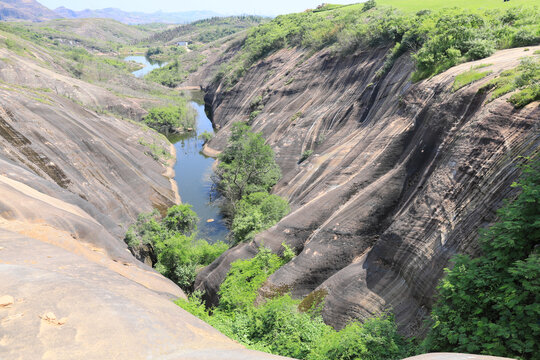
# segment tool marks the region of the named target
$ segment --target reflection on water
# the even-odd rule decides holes
[[[197,121],[196,131],[184,134],[174,136],[169,138],[176,148],[177,161],[174,168],[175,172],[175,180],[177,181],[180,195],[182,202],[193,205],[193,210],[198,214],[200,221],[198,226],[199,232],[199,237],[207,240],[212,243],[219,240],[224,240],[228,233],[228,230],[220,213],[219,207],[215,203],[211,203],[212,183],[211,179],[212,171],[212,166],[215,160],[205,156],[202,152],[203,141],[197,137],[205,131],[213,133],[212,125],[204,110],[204,104],[191,101],[192,106],[196,108],[198,114]]]
[[[134,72],[132,73],[137,77],[143,77],[147,74],[153,70],[161,67],[165,65],[166,65],[166,63],[155,61],[151,59],[144,56],[129,56],[123,59],[126,61],[133,61],[141,64],[145,66],[141,69]]]

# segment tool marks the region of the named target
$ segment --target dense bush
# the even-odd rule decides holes
[[[266,192],[257,192],[244,196],[238,203],[231,227],[232,237],[235,243],[243,241],[249,241],[253,239],[256,234],[271,227],[288,214],[290,210],[288,202],[284,199],[276,195],[271,195]]]
[[[334,331],[330,331],[318,340],[308,359],[311,360],[352,360],[356,359],[367,360],[385,360],[400,359],[407,356],[409,351],[408,345],[398,333],[393,316],[388,314],[384,314],[367,320],[363,323],[355,322],[348,324],[345,328],[338,332]]]
[[[160,107],[152,108],[143,120],[148,126],[168,135],[170,132],[185,131],[190,128],[195,128],[196,112],[186,101],[178,100],[179,104],[175,106]]]
[[[524,359],[537,359],[540,352],[540,326],[538,322],[540,318],[540,254],[539,250],[540,238],[540,161],[538,160],[524,167],[521,181],[512,186],[522,189],[520,195],[513,201],[508,203],[498,212],[499,220],[486,231],[481,234],[480,240],[482,255],[475,259],[462,255],[454,258],[454,267],[450,270],[446,269],[446,276],[439,285],[438,300],[432,311],[433,326],[424,344],[426,350],[477,353]]]
[[[163,219],[159,221],[159,215],[157,211],[147,214],[140,214],[136,223],[129,228],[124,239],[132,251],[144,245],[150,246],[154,253],[154,266],[158,271],[178,284],[184,290],[190,293],[196,275],[196,271],[201,267],[208,265],[229,248],[225,243],[221,242],[210,244],[204,240],[197,240],[196,235],[198,217],[191,209],[191,205],[183,204],[171,207]]]
[[[371,319],[363,324],[353,322],[344,329],[338,332],[324,323],[320,313],[321,308],[318,303],[300,312],[299,307],[300,301],[294,300],[287,294],[283,294],[287,290],[276,291],[276,296],[270,299],[259,299],[260,306],[254,305],[258,296],[258,290],[268,277],[280,267],[294,257],[294,253],[286,246],[282,259],[263,247],[253,259],[245,260],[238,260],[232,263],[228,276],[221,286],[219,307],[207,310],[201,300],[200,293],[195,294],[187,301],[180,299],[177,304],[214,326],[226,335],[253,349],[300,359],[324,360],[359,359],[400,359],[408,355],[408,346],[398,334],[393,318],[386,315]]]

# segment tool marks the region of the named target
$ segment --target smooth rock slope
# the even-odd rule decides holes
[[[137,119],[145,113],[135,100],[119,97],[100,87],[75,79],[56,65],[47,51],[26,43],[25,51],[17,53],[0,47],[0,359],[266,359],[279,358],[270,355],[249,351],[175,305],[171,300],[185,296],[179,287],[133,257],[122,240],[127,227],[134,222],[138,214],[156,208],[163,210],[177,202],[177,194],[170,181],[173,173],[166,160],[155,161],[147,144],[169,149],[170,143],[156,133],[110,113],[114,112]]]
[[[452,256],[458,253],[477,254],[477,230],[495,220],[495,210],[502,205],[502,200],[514,194],[510,186],[517,177],[519,158],[540,152],[540,109],[537,102],[518,110],[507,102],[508,95],[492,101],[480,88],[503,71],[517,66],[522,57],[532,55],[539,47],[531,47],[528,52],[521,48],[501,51],[486,59],[457,66],[433,78],[413,84],[408,80],[414,68],[409,55],[401,56],[386,74],[379,78],[375,74],[383,65],[387,48],[364,52],[342,58],[332,57],[327,50],[307,58],[300,50],[282,50],[253,66],[233,89],[225,89],[218,83],[207,84],[209,92],[207,99],[213,110],[213,121],[222,129],[209,144],[209,150],[223,150],[232,122],[248,120],[251,102],[260,95],[265,108],[253,121],[253,130],[262,132],[274,151],[284,176],[273,192],[290,199],[292,212],[274,227],[256,237],[255,241],[232,248],[197,276],[196,286],[206,292],[208,301],[217,303],[217,292],[233,260],[252,257],[262,244],[278,252],[283,241],[294,247],[299,256],[273,274],[261,290],[261,294],[271,294],[277,289],[287,289],[299,299],[315,291],[327,292],[323,314],[326,321],[337,328],[343,327],[350,319],[364,319],[389,308],[393,310],[402,332],[409,335],[421,333],[421,324],[431,307],[435,288]],[[454,77],[479,64],[487,64],[492,74],[455,92],[451,90]],[[304,162],[299,161],[307,149],[314,153]]]

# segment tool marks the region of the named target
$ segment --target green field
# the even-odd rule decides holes
[[[502,0],[424,0],[376,0],[376,4],[391,6],[409,12],[415,12],[426,9],[435,10],[451,7],[456,7],[475,10],[478,9],[500,9],[524,5],[540,5],[540,1],[530,0],[512,0],[505,2]],[[364,4],[355,4],[350,7],[360,7]]]

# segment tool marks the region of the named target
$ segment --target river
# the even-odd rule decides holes
[[[124,57],[124,61],[132,61],[144,65],[144,67],[132,73],[135,76],[139,78],[143,77],[147,74],[153,70],[161,67],[167,64],[166,63],[155,61],[148,58],[144,56],[129,56],[125,58]]]
[[[200,92],[194,92],[190,103],[197,111],[197,120],[196,131],[184,134],[168,137],[175,147],[177,158],[174,168],[175,172],[175,179],[178,185],[178,189],[182,202],[192,205],[200,220],[198,225],[199,237],[213,243],[219,240],[224,241],[229,231],[226,226],[218,206],[211,201],[212,169],[215,160],[202,154],[203,141],[197,137],[204,132],[215,133],[212,124],[206,113],[203,97]],[[165,64],[154,63],[143,56],[130,56],[125,58],[126,61],[136,61],[146,66],[132,74],[141,77]]]

